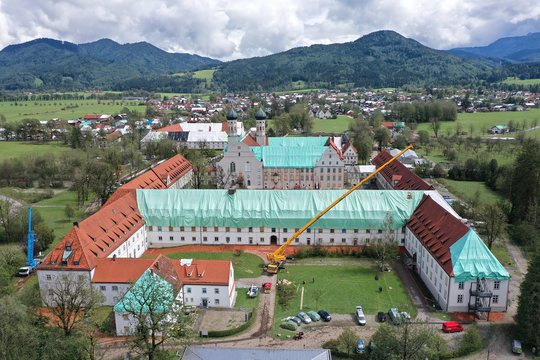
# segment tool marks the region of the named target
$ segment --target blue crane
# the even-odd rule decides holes
[[[27,239],[27,260],[24,267],[19,268],[19,275],[26,276],[33,272],[36,268],[41,262],[39,259],[34,259],[34,243],[38,241],[38,239],[35,235],[34,231],[32,229],[32,208],[29,208],[29,229]]]

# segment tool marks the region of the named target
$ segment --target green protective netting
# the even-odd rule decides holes
[[[317,166],[317,162],[321,160],[323,153],[329,148],[324,146],[289,147],[282,146],[272,147],[262,146],[264,147],[250,147],[250,150],[254,152],[256,158],[260,161],[262,160],[264,168],[314,168]]]
[[[314,190],[308,191],[296,190],[238,190],[231,196],[227,190],[137,190],[137,199],[139,211],[149,226],[214,226],[244,228],[251,227],[301,228],[347,191],[343,190]],[[368,191],[364,190],[353,192],[311,226],[313,228],[340,229],[381,229],[388,212],[392,216],[394,229],[404,226],[422,199],[424,191],[384,191],[378,190]]]
[[[479,278],[485,278],[491,280],[508,280],[510,277],[507,271],[493,255],[489,250],[484,243],[474,231],[470,230],[460,239],[450,247],[455,282],[475,281]]]
[[[113,310],[116,312],[122,312],[126,311],[135,312],[148,312],[149,308],[147,303],[149,298],[147,294],[143,295],[146,292],[155,289],[158,294],[158,301],[154,301],[151,305],[154,307],[153,311],[162,312],[167,311],[169,306],[174,302],[174,292],[173,285],[169,283],[158,275],[152,273],[150,269],[147,269],[120,301],[114,306]]]
[[[295,147],[324,146],[328,140],[328,137],[269,137],[268,140],[268,147],[276,147],[280,146],[287,147]]]

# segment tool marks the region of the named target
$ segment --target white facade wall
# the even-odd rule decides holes
[[[344,163],[347,165],[356,165],[358,162],[358,155],[353,149],[350,145],[343,155]]]
[[[238,245],[259,244],[263,245],[284,244],[299,229],[289,228],[252,227],[248,228],[204,227],[165,227],[151,226],[147,234],[149,246],[155,248],[173,247],[183,245],[192,245],[196,244],[207,245],[221,245],[225,244]],[[371,242],[375,238],[382,235],[378,229],[307,229],[290,245],[313,245],[317,244],[326,245],[364,245]],[[405,243],[404,228],[394,230],[395,239],[401,247]]]
[[[262,189],[263,179],[262,181],[263,167],[262,162],[260,162],[250,150],[248,145],[242,142],[233,142],[231,137],[228,150],[220,161],[215,165],[222,167],[224,175],[227,176],[230,172],[230,177],[228,178],[227,187],[235,186],[237,177],[241,175],[243,176],[246,188],[251,189]]]
[[[54,270],[42,270],[38,268],[37,272],[40,290],[41,291],[42,299],[45,301],[49,301],[52,294],[49,290],[59,278],[60,275],[66,274],[74,276],[75,280],[77,276],[82,276],[86,278],[90,281],[93,275],[93,271],[68,271],[66,272]]]
[[[409,253],[414,256],[416,253],[416,258],[418,273],[423,281],[439,304],[444,311],[453,312],[467,312],[470,298],[470,294],[471,284],[477,282],[470,282],[456,283],[454,277],[449,276],[437,262],[430,253],[407,227],[405,235],[405,247]],[[509,282],[508,280],[501,281],[497,284],[492,280],[487,280],[488,285],[494,296],[491,303],[491,309],[495,312],[506,311],[506,306]],[[472,285],[474,290],[476,285]],[[474,297],[471,303],[473,303]]]
[[[130,284],[124,283],[93,283],[95,288],[101,291],[105,298],[105,301],[100,305],[109,306],[114,306],[120,301],[124,294],[126,294],[130,288]]]
[[[193,179],[193,171],[191,168],[187,173],[182,176],[175,182],[171,185],[169,185],[170,181],[168,178],[167,183],[169,189],[187,189],[191,187]]]
[[[115,256],[119,258],[139,258],[148,248],[147,233],[147,229],[145,225],[141,222],[139,225],[141,226],[139,230],[135,232],[132,236],[127,239],[115,250],[107,257],[111,258]]]

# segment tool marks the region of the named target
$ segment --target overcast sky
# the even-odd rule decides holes
[[[301,46],[349,42],[377,30],[392,30],[432,48],[439,49],[468,46],[485,46],[501,37],[525,35],[530,32],[540,32],[540,2],[520,0],[332,0],[189,0],[0,0],[0,48],[42,37],[64,40],[80,44],[108,38],[123,44],[144,41],[170,52],[185,52],[225,60],[267,55]]]

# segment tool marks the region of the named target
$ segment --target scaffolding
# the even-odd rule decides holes
[[[489,320],[491,309],[491,301],[493,294],[489,287],[488,283],[486,278],[477,278],[476,282],[471,282],[468,310],[469,314],[473,313],[472,314],[480,320]]]

